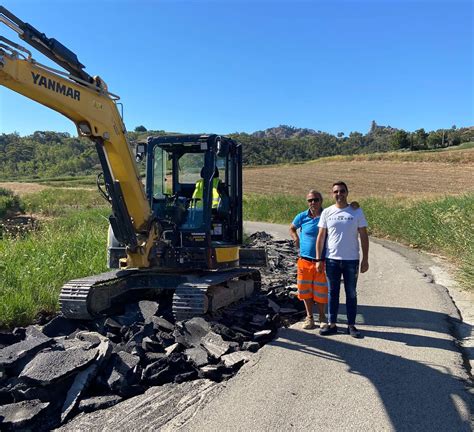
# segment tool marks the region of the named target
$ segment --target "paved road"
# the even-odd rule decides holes
[[[301,329],[301,323],[280,331],[278,338],[261,349],[254,357],[233,379],[221,384],[200,380],[178,386],[174,385],[152,388],[145,394],[126,401],[108,410],[78,417],[61,430],[101,430],[226,431],[295,431],[328,429],[338,431],[471,431],[470,417],[472,401],[466,388],[468,377],[451,331],[458,314],[445,289],[433,283],[431,278],[414,268],[413,261],[379,243],[371,242],[370,271],[360,276],[358,289],[359,311],[357,320],[365,338],[356,340],[343,333],[329,337],[320,337],[317,330],[307,331]],[[247,227],[286,236],[286,226],[251,225]]]

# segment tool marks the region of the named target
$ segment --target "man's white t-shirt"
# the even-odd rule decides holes
[[[354,209],[350,206],[341,209],[333,205],[323,210],[317,227],[327,229],[327,241],[326,258],[341,260],[359,260],[359,252],[358,229],[368,225],[363,212],[361,208]]]

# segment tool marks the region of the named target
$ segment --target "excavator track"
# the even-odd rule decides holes
[[[179,321],[190,319],[195,316],[203,315],[208,311],[209,305],[208,297],[206,295],[209,285],[205,284],[182,284],[176,288],[173,298],[172,309],[173,307],[173,314],[178,322]]]
[[[172,311],[177,321],[185,320],[218,310],[236,301],[250,296],[254,290],[260,287],[260,273],[254,269],[242,268],[224,271],[213,271],[187,275],[168,273],[158,273],[151,271],[127,270],[116,270],[98,275],[69,281],[62,288],[59,299],[61,312],[66,318],[82,320],[90,320],[105,315],[115,306],[125,303],[141,291],[153,291],[157,294],[165,289],[174,291],[172,306]]]
[[[113,290],[117,290],[117,285],[136,271],[130,271],[116,270],[97,275],[69,281],[62,287],[59,298],[60,310],[65,317],[73,319],[86,320],[90,320],[96,318],[104,310],[111,306],[111,301],[112,297],[109,291]],[[114,291],[114,295],[118,295],[119,291]]]
[[[172,309],[176,320],[180,321],[189,319],[195,316],[198,316],[217,311],[234,302],[248,297],[253,293],[254,289],[260,289],[260,273],[254,269],[244,268],[240,268],[227,271],[215,272],[210,272],[190,280],[177,286],[173,298]]]

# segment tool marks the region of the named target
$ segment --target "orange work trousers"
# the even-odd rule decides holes
[[[297,278],[298,298],[301,300],[310,299],[312,298],[315,302],[328,304],[328,285],[324,269],[324,262],[323,265],[323,271],[320,273],[316,271],[316,263],[299,258],[297,264]]]

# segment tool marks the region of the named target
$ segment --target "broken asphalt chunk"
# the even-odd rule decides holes
[[[289,314],[298,313],[299,311],[297,309],[288,307],[283,307],[285,308],[281,308],[280,311],[281,314]]]
[[[171,355],[163,358],[145,368],[142,375],[142,381],[154,385],[159,385],[174,381],[176,376],[195,371],[195,370],[191,363],[187,361],[187,359],[184,353],[172,353]],[[177,379],[190,379],[189,377],[194,375],[194,374],[186,375]],[[197,371],[195,375],[197,376]]]
[[[159,306],[159,305],[156,301],[142,300],[144,301],[139,301],[138,306],[140,310],[142,317],[143,322],[146,324],[150,323],[158,310]]]
[[[190,346],[195,346],[199,345],[200,341],[204,336],[210,332],[211,328],[210,324],[207,321],[200,317],[196,317],[184,322],[184,330],[185,328],[184,336],[186,340]]]
[[[102,396],[98,396],[86,398],[81,400],[78,406],[78,410],[85,413],[107,408],[111,407],[120,402],[123,398],[117,395],[106,395]]]
[[[216,358],[220,357],[224,354],[229,351],[230,346],[229,342],[224,341],[222,337],[216,333],[209,331],[200,341],[202,346],[208,351],[210,355]]]
[[[0,406],[0,430],[17,430],[25,428],[29,425],[47,409],[50,404],[49,402],[43,402],[37,399],[33,400],[25,401]]]
[[[170,355],[174,353],[178,352],[182,349],[182,345],[181,344],[177,342],[177,343],[171,345],[165,349],[165,351],[166,355]]]
[[[18,342],[22,339],[18,336],[10,332],[4,331],[0,331],[0,349]]]
[[[231,368],[237,367],[238,366],[250,360],[252,354],[246,351],[239,351],[233,353],[227,354],[221,357],[221,359],[226,367]]]
[[[268,330],[262,330],[254,333],[253,336],[255,341],[256,341],[268,338],[271,336],[272,330]]]
[[[58,315],[42,327],[42,331],[46,336],[50,337],[67,336],[77,330],[78,326],[78,322],[73,320],[68,319],[61,315]]]
[[[199,367],[207,364],[208,362],[208,355],[206,351],[202,348],[200,347],[194,347],[192,348],[186,349],[184,352],[189,360],[191,360],[195,365]]]
[[[154,316],[150,318],[152,323],[153,323],[155,330],[159,330],[159,329],[168,331],[172,332],[174,330],[175,326],[171,323],[165,319],[161,317]]]
[[[0,369],[4,368],[6,369],[14,367],[22,358],[28,359],[32,357],[41,350],[53,344],[54,340],[39,332],[41,334],[36,337],[28,337],[24,340],[8,346],[0,350]]]
[[[268,305],[275,313],[279,313],[280,311],[280,307],[277,303],[270,299],[267,299],[268,303]]]
[[[96,376],[103,362],[108,359],[111,353],[112,348],[109,340],[106,338],[93,332],[82,332],[82,335],[75,335],[77,336],[94,341],[96,337],[100,340],[97,349],[97,355],[94,362],[88,366],[85,370],[81,370],[75,377],[73,382],[66,395],[61,414],[61,422],[64,422],[71,414],[79,401],[81,396]]]
[[[260,347],[260,344],[257,342],[251,341],[247,341],[242,344],[242,350],[246,350],[254,353],[257,352]]]
[[[84,350],[83,348],[72,348],[65,351],[51,351],[39,353],[35,358],[28,363],[20,374],[19,377],[24,379],[37,385],[47,385],[67,377],[77,372],[81,369],[87,367],[90,363],[94,361],[98,351],[97,349]]]
[[[107,384],[107,386],[113,393],[123,394],[126,392],[128,387],[135,383],[137,377],[136,375],[137,369],[140,359],[139,357],[128,353],[122,350],[121,352],[112,354],[108,363],[104,374],[104,378]]]
[[[202,366],[199,370],[200,375],[205,378],[208,378],[214,381],[221,381],[222,377],[222,374],[225,369],[221,364],[217,364],[219,365],[208,365]]]

